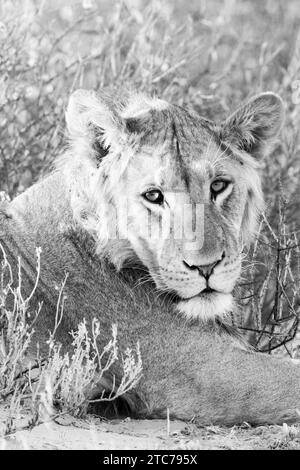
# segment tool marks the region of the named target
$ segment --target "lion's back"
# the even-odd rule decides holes
[[[138,324],[128,320],[127,314],[133,316],[137,308],[132,296],[132,290],[121,278],[114,268],[98,257],[94,251],[92,240],[74,226],[69,201],[59,173],[56,173],[38,183],[9,203],[1,206],[0,215],[0,242],[13,269],[14,279],[18,281],[18,261],[20,257],[22,269],[22,293],[24,297],[30,293],[37,277],[37,248],[41,247],[38,289],[32,303],[32,308],[37,308],[39,303],[43,303],[40,319],[35,325],[39,342],[48,337],[53,328],[60,288],[65,281],[63,294],[65,297],[63,321],[57,339],[68,346],[71,342],[70,331],[75,330],[84,317],[89,324],[96,316],[101,322],[104,343],[111,335],[111,325],[116,322],[126,332],[134,325],[138,329]],[[143,308],[142,302],[139,309]]]

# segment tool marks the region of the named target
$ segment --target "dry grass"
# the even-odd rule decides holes
[[[288,203],[282,197],[282,192],[278,197],[278,213],[273,225],[263,214],[257,238],[247,257],[249,261],[245,269],[245,281],[241,283],[240,301],[244,315],[239,321],[239,325],[242,330],[248,332],[249,338],[256,348],[263,352],[269,352],[280,349],[281,353],[283,348],[292,357],[299,357],[299,331],[300,306],[299,302],[300,254],[299,234],[297,230],[291,230],[288,215]]]
[[[34,295],[39,281],[40,271],[40,250],[37,250],[36,282],[30,294],[25,299],[22,294],[22,280],[20,262],[18,280],[14,280],[11,267],[0,244],[2,255],[0,285],[0,404],[6,404],[9,408],[4,435],[10,435],[16,432],[16,423],[20,421],[26,410],[27,421],[21,425],[23,429],[30,429],[36,425],[50,421],[63,414],[69,413],[75,416],[84,414],[89,404],[95,401],[90,399],[89,392],[104,379],[105,380],[115,362],[119,360],[116,325],[112,325],[112,338],[100,352],[98,345],[98,340],[101,333],[99,321],[94,318],[90,332],[83,320],[75,331],[70,332],[73,339],[71,352],[62,352],[60,344],[56,341],[55,336],[63,316],[64,294],[63,296],[64,282],[59,291],[54,329],[49,335],[48,343],[48,354],[42,357],[38,354],[34,358],[28,355],[30,345],[34,331],[34,324],[42,308],[41,304],[35,312],[32,311],[30,302]],[[143,370],[138,344],[135,352],[127,348],[120,360],[123,372],[120,382],[116,384],[113,374],[111,391],[107,395],[106,390],[102,391],[96,401],[100,402],[112,401],[122,396],[136,385]]]

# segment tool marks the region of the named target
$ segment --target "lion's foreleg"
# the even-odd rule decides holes
[[[155,362],[151,375],[151,384],[146,377],[145,384],[147,389],[151,411],[156,414],[157,410],[164,414],[168,408],[171,416],[184,419],[196,419],[202,424],[237,424],[245,421],[252,424],[290,422],[300,418],[296,408],[300,408],[300,366],[290,361],[244,350],[229,336],[208,332],[201,333],[186,329],[181,342],[175,342],[170,338],[167,359],[164,364],[157,359],[152,358],[152,367]]]

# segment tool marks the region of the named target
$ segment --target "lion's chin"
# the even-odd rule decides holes
[[[215,292],[201,296],[194,297],[190,299],[185,300],[181,300],[177,305],[176,310],[183,315],[189,320],[199,319],[203,321],[211,320],[212,319],[221,318],[232,311],[233,307],[233,296],[229,293],[224,293]]]

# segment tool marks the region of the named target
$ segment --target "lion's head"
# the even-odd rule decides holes
[[[149,99],[139,95],[132,96],[121,103],[114,103],[111,97],[80,89],[71,96],[66,116],[71,145],[63,164],[68,183],[75,220],[95,237],[99,254],[105,254],[119,268],[126,259],[137,257],[148,270],[159,289],[176,294],[180,298],[178,309],[190,318],[205,318],[219,316],[232,308],[232,291],[240,275],[242,249],[251,239],[256,229],[257,216],[263,205],[260,182],[257,169],[263,156],[279,132],[283,118],[283,106],[279,97],[272,93],[260,94],[241,107],[225,121],[217,124],[181,107],[156,99]]]

